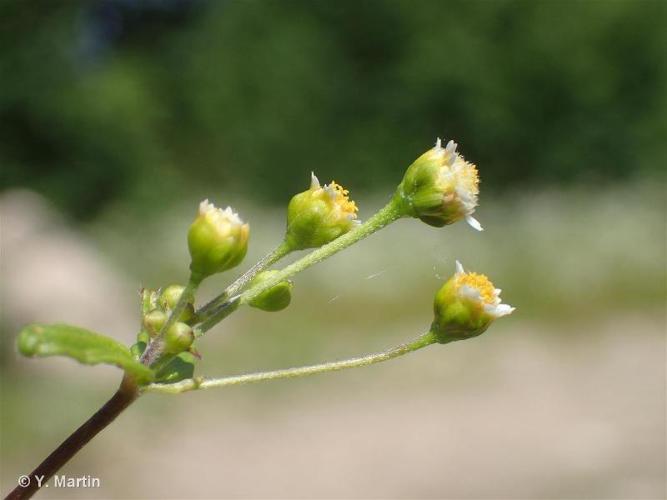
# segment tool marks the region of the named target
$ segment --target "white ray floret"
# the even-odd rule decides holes
[[[461,263],[457,259],[455,269],[456,269],[455,276],[457,285],[456,292],[460,298],[474,302],[483,307],[484,312],[495,318],[497,318],[511,314],[516,309],[508,304],[503,304],[500,297],[501,289],[492,287],[493,285],[486,276],[479,274],[465,271]]]

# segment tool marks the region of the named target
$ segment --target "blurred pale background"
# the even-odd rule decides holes
[[[292,306],[277,314],[243,309],[198,342],[203,357],[198,374],[221,375],[319,362],[379,350],[415,336],[430,325],[432,295],[453,270],[454,259],[489,275],[517,311],[474,341],[437,346],[379,366],[304,379],[183,395],[144,397],[63,469],[64,474],[100,477],[101,489],[42,491],[45,498],[665,498],[665,118],[667,114],[665,4],[653,2],[222,1],[106,1],[92,2],[54,1],[39,5],[7,0],[0,5],[0,113],[1,321],[0,491],[7,492],[112,393],[120,375],[112,368],[84,367],[62,359],[26,360],[15,355],[14,337],[23,323],[65,320],[133,343],[139,319],[137,290],[185,280],[187,263],[186,230],[200,198],[233,205],[252,226],[250,252],[239,273],[281,238],[286,200],[307,187],[310,170],[348,186],[366,218],[385,202],[406,166],[439,136],[456,138],[465,157],[478,164],[483,184],[478,215],[486,230],[480,234],[462,224],[439,230],[405,219],[296,278]],[[214,277],[202,290],[202,301],[220,291],[235,273]]]

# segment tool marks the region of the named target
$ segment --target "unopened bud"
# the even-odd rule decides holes
[[[188,243],[191,259],[190,269],[196,277],[202,279],[213,274],[225,271],[239,264],[246,255],[249,232],[249,228],[230,207],[222,210],[205,200],[200,204],[198,214],[191,226],[188,233]]]
[[[151,337],[155,337],[160,331],[167,320],[168,316],[165,312],[159,309],[154,309],[143,316],[143,324],[145,329]]]
[[[180,285],[170,285],[164,289],[160,295],[159,303],[165,310],[171,310],[175,308],[186,288]],[[178,320],[187,323],[191,321],[194,316],[194,306],[192,301],[188,302]]]
[[[166,331],[164,349],[166,353],[177,354],[188,350],[191,346],[194,340],[194,335],[190,326],[181,322],[176,322]]]
[[[291,296],[292,283],[286,280],[279,283],[261,293],[249,302],[250,306],[266,311],[272,312],[279,311],[285,308],[290,304]],[[259,273],[251,282],[250,286],[261,284],[274,276],[278,271],[272,270]]]
[[[173,309],[179,301],[182,294],[186,287],[179,285],[170,285],[163,289],[161,293],[159,298],[159,302],[162,307],[166,309]]]
[[[436,294],[434,305],[435,317],[431,328],[440,343],[444,343],[474,337],[484,332],[494,319],[513,313],[515,308],[501,302],[500,295],[501,290],[496,288],[486,276],[470,272],[465,272],[461,264],[457,260],[456,265],[456,272],[453,277],[448,280]]]
[[[479,179],[475,165],[466,161],[456,150],[457,144],[452,140],[443,148],[439,138],[434,147],[419,157],[407,170],[397,192],[407,208],[407,215],[415,217],[432,226],[439,227],[464,219],[474,228],[481,231],[482,227],[476,219],[472,217],[478,202],[478,189]]]
[[[356,215],[358,210],[355,203],[348,198],[349,191],[332,181],[329,185],[321,186],[316,176],[311,173],[311,185],[309,189],[294,196],[289,203],[287,213],[287,228],[285,240],[288,246],[293,250],[319,247],[332,241],[347,232],[359,223]]]

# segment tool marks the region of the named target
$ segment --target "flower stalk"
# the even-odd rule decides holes
[[[169,394],[177,394],[190,391],[217,388],[254,383],[273,380],[297,378],[306,376],[352,368],[367,366],[396,358],[423,348],[437,342],[436,336],[430,331],[410,342],[402,344],[384,351],[350,359],[307,366],[219,378],[196,378],[184,380],[173,384],[151,384],[143,387],[141,392],[149,392]]]

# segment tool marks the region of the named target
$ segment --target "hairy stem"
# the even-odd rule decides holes
[[[208,330],[235,311],[239,305],[239,295],[224,302],[209,312],[209,316],[203,321],[196,326],[193,330],[196,338],[200,337]]]
[[[171,394],[176,394],[189,391],[222,387],[252,383],[272,380],[294,378],[358,367],[366,366],[396,358],[427,346],[436,342],[436,337],[429,331],[411,342],[400,345],[381,352],[345,360],[293,368],[213,379],[197,378],[185,380],[172,384],[151,384],[142,388],[142,392],[155,392]]]
[[[284,241],[261,259],[231,284],[219,295],[198,310],[196,314],[199,321],[203,322],[214,314],[227,300],[235,295],[240,291],[259,273],[290,253],[292,248]]]
[[[366,221],[329,243],[315,250],[306,256],[283,269],[270,279],[246,290],[240,297],[240,304],[246,304],[263,292],[279,283],[337,253],[364,238],[383,228],[403,215],[399,205],[394,199]]]
[[[126,376],[115,394],[94,414],[47,457],[37,467],[29,476],[30,480],[27,486],[17,486],[4,500],[13,500],[30,498],[42,486],[85,445],[112,422],[121,413],[140,396],[135,382]]]

